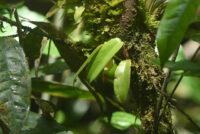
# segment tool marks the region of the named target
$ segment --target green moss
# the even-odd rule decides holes
[[[108,6],[114,7],[118,5],[119,4],[125,0],[103,0],[108,4],[110,5]]]
[[[118,9],[114,10],[110,9],[112,10],[109,10],[108,15],[112,15],[117,16],[121,14],[123,10],[122,9]]]
[[[120,17],[123,12],[123,4],[119,4],[126,0],[95,0],[97,1],[91,0],[85,0],[86,6],[85,11],[83,15],[83,18],[85,22],[85,28],[91,32],[94,37],[93,37],[95,42],[98,43],[95,45],[99,45],[99,43],[102,43],[110,38],[112,38],[114,34],[113,33],[117,28],[119,26],[117,26],[120,20]]]
[[[144,0],[138,0],[137,8],[139,13],[138,14],[139,19],[137,19],[141,21],[138,23],[144,24],[148,30],[152,33],[156,33],[154,32],[156,31],[158,27],[158,23],[160,22],[156,21],[155,16],[155,15],[150,13],[146,8],[146,5]]]
[[[3,104],[0,100],[0,116],[1,114],[0,118],[7,122],[8,122],[8,115],[7,117],[8,113],[8,109],[6,105],[7,104]]]

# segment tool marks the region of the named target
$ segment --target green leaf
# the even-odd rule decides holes
[[[25,126],[23,127],[21,132],[19,133],[22,134],[57,134],[62,132],[63,134],[67,134],[67,132],[65,128],[59,124],[54,120],[50,118],[46,118],[41,115],[37,114],[33,112],[30,112],[29,117],[28,115],[28,119],[25,123]]]
[[[178,46],[180,44],[189,25],[193,20],[199,4],[200,4],[200,1],[198,0],[170,0],[162,19],[160,23],[160,25],[158,29],[156,38],[156,42],[158,49],[161,63],[161,67],[163,67],[165,63],[168,59],[170,56]]]
[[[121,61],[118,66],[115,72],[114,87],[114,91],[116,96],[121,103],[125,102],[130,86],[130,81],[131,65],[131,60],[123,60],[125,61]]]
[[[67,98],[83,99],[90,100],[95,100],[93,96],[92,96],[90,92],[80,89],[77,88],[72,86],[69,86],[53,82],[42,81],[37,79],[32,79],[32,90],[38,92],[44,92],[54,96],[62,97]]]
[[[28,21],[31,23],[38,26],[41,29],[47,33],[52,37],[54,37],[54,40],[53,40],[60,54],[65,61],[69,66],[72,71],[76,72],[80,67],[80,66],[84,61],[83,53],[79,50],[73,45],[71,45],[75,43],[64,33],[65,32],[59,30],[53,25],[49,23],[42,22]]]
[[[85,9],[85,7],[81,6],[80,7],[76,7],[74,15],[74,19],[76,23],[77,22],[81,16]]]
[[[25,121],[28,115],[30,102],[31,82],[29,71],[26,59],[23,51],[21,47],[17,41],[11,38],[0,38],[0,118],[10,129],[11,133],[19,133],[24,124]]]
[[[91,61],[90,61],[87,69],[88,69],[87,75],[87,79],[90,83],[96,78],[106,65],[112,58],[120,49],[122,47],[123,43],[119,38],[115,38],[110,40],[106,42],[105,42],[98,52],[98,53],[94,54],[96,55],[92,57]]]
[[[60,9],[64,6],[65,2],[65,0],[58,0],[57,3],[53,3],[56,4],[52,7],[50,9],[46,14],[46,18],[48,18],[52,16]]]
[[[78,76],[88,64],[89,62],[90,64],[91,59],[95,56],[102,46],[103,45],[99,45],[91,54],[88,58],[78,70],[75,75],[73,79],[73,86],[75,82],[75,81]]]
[[[166,67],[167,67],[171,70],[175,71],[180,70],[184,71],[184,74],[187,75],[196,76],[200,76],[200,64],[199,62],[195,62],[183,60],[183,61],[174,62],[168,61],[165,66]]]
[[[118,112],[114,112],[111,117],[111,122],[110,122],[112,126],[120,130],[125,130],[129,128],[134,125],[135,126],[139,126],[141,125],[141,121],[140,120],[136,118],[136,116],[129,113],[124,112],[120,111],[116,111]]]
[[[39,57],[40,53],[41,43],[43,38],[44,37],[38,34],[32,33],[34,32],[30,32],[25,36],[24,43],[24,49],[26,56],[27,57],[33,59],[35,59]],[[40,32],[39,28],[34,28],[36,29],[32,29],[35,31]]]
[[[68,65],[63,61],[62,60],[58,60],[54,63],[42,66],[39,68],[39,74],[44,74],[45,75],[52,74],[56,74],[61,73],[67,69],[69,69]]]
[[[111,6],[112,7],[113,7],[123,2],[125,0],[105,0],[105,2]]]

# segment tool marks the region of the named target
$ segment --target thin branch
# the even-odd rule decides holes
[[[155,90],[161,93],[160,94],[166,98],[167,99],[168,99],[171,104],[181,113],[195,126],[198,131],[200,131],[200,126],[198,126],[188,114],[183,111],[185,110],[183,110],[178,106],[176,102],[172,100],[173,99],[169,97],[171,96],[168,96],[165,92],[164,94],[161,90],[157,89]]]
[[[102,101],[101,100],[94,90],[92,86],[85,80],[81,80],[83,83],[88,89],[95,98],[97,102],[98,106],[99,105],[101,113],[104,113]]]
[[[53,37],[48,34],[44,33],[46,32],[41,31],[39,32],[29,27],[21,25],[21,28],[25,30],[26,31],[33,32],[33,33],[41,35],[53,40],[59,40]],[[12,26],[16,26],[17,28],[17,22],[13,21],[12,20],[7,18],[8,17],[2,16],[0,13],[0,20],[1,20],[8,23]]]
[[[161,114],[158,119],[158,123],[160,121],[164,114],[164,112],[168,104],[168,101],[169,103],[174,94],[177,88],[182,80],[184,76],[184,73],[182,73],[177,82],[176,85],[175,85],[173,90],[172,91],[172,92],[166,102],[163,108],[163,110]],[[200,50],[200,48],[199,46],[193,55],[191,59],[191,61],[193,61],[197,55]]]
[[[17,25],[17,32],[19,36],[18,35],[19,39],[19,42],[22,47],[23,47],[23,37],[22,28],[19,18],[18,13],[16,8],[13,8],[15,18]]]
[[[155,132],[159,131],[158,130],[159,124],[158,126],[159,122],[159,118],[160,112],[162,105],[163,97],[164,96],[160,95],[158,101],[155,113],[155,122],[154,126],[155,128]],[[166,92],[167,84],[168,86],[168,81],[171,75],[171,70],[168,69],[166,77],[164,79],[163,86],[162,84],[161,90],[162,92]],[[175,61],[178,54],[178,53],[180,46],[181,45],[179,45],[174,54],[172,58],[172,61]]]
[[[49,61],[50,53],[50,52],[52,40],[50,38],[48,46],[48,53],[47,58]]]

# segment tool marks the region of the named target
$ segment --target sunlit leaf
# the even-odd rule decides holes
[[[21,132],[19,133],[22,134],[57,134],[62,132],[63,134],[67,134],[67,132],[65,128],[59,124],[54,120],[50,118],[43,117],[42,115],[37,114],[33,112],[30,112],[30,113],[26,122],[25,121],[25,126],[23,127]]]
[[[72,86],[69,86],[57,83],[50,82],[38,80],[36,79],[32,79],[32,90],[35,91],[40,92],[44,92],[54,96],[62,97],[67,98],[83,99],[90,100],[95,100],[93,96],[92,96],[90,92],[82,90]]]
[[[131,60],[123,60],[125,61],[121,61],[118,66],[116,70],[115,71],[114,87],[114,90],[115,94],[119,101],[123,103],[126,100],[127,96],[130,86],[130,77],[131,69],[130,71],[131,67]]]
[[[186,31],[189,25],[193,20],[199,4],[200,4],[200,1],[198,0],[170,0],[168,5],[166,9],[160,24],[157,34],[156,39],[156,43],[158,48],[161,64],[162,68],[163,66],[170,56],[178,46],[183,38]]]
[[[50,39],[46,48],[45,46],[44,52],[43,50],[43,54],[47,55],[50,54],[50,56],[55,57],[60,57],[60,55],[53,41],[50,42]],[[49,52],[49,47],[50,47],[50,51]],[[49,45],[50,45],[50,46],[49,46]]]
[[[57,4],[56,2],[54,6],[50,8],[50,9],[46,14],[46,18],[48,18],[54,15],[58,10],[62,8],[62,7],[65,3],[65,0],[58,0]]]
[[[112,58],[120,49],[122,47],[123,43],[119,38],[115,38],[110,40],[106,42],[105,42],[98,52],[98,53],[95,54],[95,57],[94,55],[89,63],[87,75],[87,79],[90,83],[91,82],[96,78],[106,65]]]
[[[12,134],[13,133],[19,133],[19,132],[23,126],[26,119],[29,111],[30,99],[31,85],[31,81],[28,67],[24,53],[22,49],[17,41],[11,38],[0,38],[0,118],[10,129]]]
[[[75,22],[77,22],[81,16],[85,9],[83,6],[79,6],[81,7],[76,7],[75,13],[74,14],[74,18]]]
[[[111,6],[112,7],[113,7],[119,4],[125,0],[105,0],[105,2]]]
[[[129,128],[134,125],[135,126],[139,126],[141,125],[141,121],[137,118],[136,117],[136,116],[129,113],[124,112],[120,111],[116,111],[118,112],[114,112],[111,117],[111,121],[110,122],[112,126],[120,130],[125,130]]]
[[[76,73],[73,79],[73,86],[74,84],[74,83],[76,79],[81,72],[82,70],[83,72],[83,70],[88,64],[94,56],[95,56],[102,46],[103,45],[101,45],[97,47],[91,54],[88,58],[79,69]]]

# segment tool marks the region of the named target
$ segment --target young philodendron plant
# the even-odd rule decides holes
[[[13,4],[5,1],[0,1],[0,36],[5,36],[0,38],[0,134],[40,134],[61,133],[66,134],[75,132],[79,133],[110,133],[120,133],[169,134],[174,133],[170,106],[173,105],[187,117],[199,131],[200,128],[176,103],[172,98],[175,91],[183,77],[186,75],[200,77],[199,63],[194,62],[195,57],[200,48],[198,48],[191,61],[186,60],[175,62],[179,47],[184,38],[198,40],[199,36],[199,31],[191,32],[191,24],[199,22],[199,17],[196,13],[200,4],[200,0],[82,0],[57,0],[59,1],[49,0],[53,5],[43,17],[46,22],[32,20],[33,18],[24,18],[22,11],[17,12],[20,8],[9,9],[8,5]],[[172,71],[179,71],[182,70],[181,76],[170,96],[167,95],[166,88]],[[58,52],[59,58],[50,59],[53,57],[50,53],[51,50],[49,46],[47,56],[49,61],[54,60],[56,62],[45,65],[44,49],[47,43],[51,47],[51,42]],[[112,124],[97,132],[95,123],[93,117],[102,117],[100,120],[107,124]],[[90,104],[83,101],[72,102],[67,99],[60,99],[59,97],[67,98],[82,99],[92,101],[96,101],[99,109]],[[63,25],[62,31],[49,22],[53,16],[58,17],[59,15],[67,17],[64,19],[55,19],[56,23]],[[53,97],[52,101],[56,104],[36,97],[41,95],[35,92],[40,92],[43,97],[45,92]],[[46,81],[49,74],[56,76],[55,79],[60,82]],[[67,75],[72,82],[61,84],[62,78]],[[25,5],[29,6],[33,3],[29,1],[24,2],[19,0],[19,5],[23,6]],[[5,14],[8,10],[3,8],[5,7],[14,12],[14,16]],[[12,35],[6,35],[7,27],[11,28]],[[169,70],[166,75],[162,70],[166,66]],[[60,122],[72,131],[66,131],[66,128],[59,124]],[[24,20],[29,23],[30,27],[24,26]],[[95,125],[95,129],[88,125],[84,122]],[[36,113],[38,108],[42,110],[42,114]],[[78,130],[79,126],[84,127],[83,132]],[[9,25],[15,26],[18,29],[12,29]],[[175,51],[171,61],[168,60]],[[154,50],[158,47],[158,55]],[[27,12],[28,8],[21,8]],[[63,23],[58,23],[58,21],[63,20]],[[85,119],[90,116],[92,119]],[[76,113],[76,109],[81,110]],[[34,24],[35,28],[31,28]],[[83,122],[84,125],[79,125]]]

